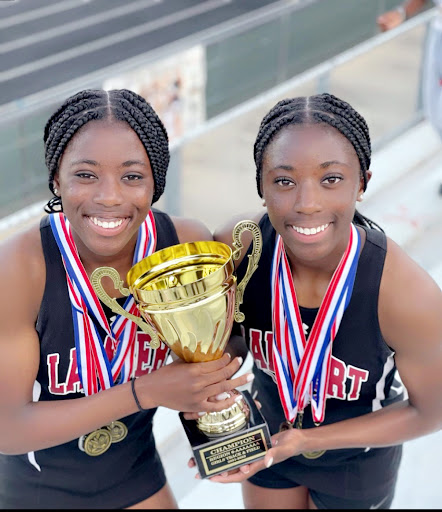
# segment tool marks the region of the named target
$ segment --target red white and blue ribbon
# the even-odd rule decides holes
[[[279,393],[286,419],[293,422],[299,412],[303,411],[307,404],[311,401],[312,413],[315,424],[324,421],[326,397],[330,373],[332,346],[344,313],[351,297],[359,258],[360,238],[358,231],[352,223],[348,245],[332,277],[307,340],[304,333],[290,266],[286,254],[282,238],[277,235],[272,264],[271,283],[272,288],[273,340],[273,360]]]
[[[86,396],[96,393],[101,389],[107,389],[113,386],[118,378],[120,383],[130,380],[133,368],[135,339],[137,328],[136,324],[122,315],[118,315],[110,326],[101,304],[93,288],[79,256],[69,223],[62,212],[49,215],[51,228],[60,251],[65,269],[72,310],[79,377],[83,386]],[[133,265],[155,251],[157,239],[155,221],[151,210],[139,229],[133,260]],[[105,347],[98,330],[91,317],[95,318],[111,340],[114,355],[110,361],[106,353]],[[129,296],[124,305],[125,310],[135,315],[140,315],[133,298]]]

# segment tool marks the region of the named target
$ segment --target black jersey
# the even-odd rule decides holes
[[[0,455],[0,508],[123,508],[139,502],[158,491],[165,483],[164,471],[156,450],[152,429],[153,418],[156,408],[120,419],[128,428],[127,437],[121,442],[112,444],[106,452],[99,456],[90,456],[79,449],[79,439],[50,448],[18,456]],[[34,386],[33,401],[67,400],[84,396],[78,373],[71,307],[66,280],[66,275],[61,256],[50,226],[49,217],[44,217],[40,224],[41,237],[46,266],[46,284],[36,326],[40,342],[40,365]],[[165,363],[169,350],[163,343],[157,351],[150,348],[148,335],[139,331],[136,338],[134,370],[136,376],[156,370]],[[153,209],[157,232],[157,250],[179,243],[175,228],[168,214]],[[103,303],[103,308],[109,320],[113,314]],[[97,322],[100,333],[107,347],[106,335]]]
[[[360,255],[352,296],[341,322],[337,335],[333,342],[331,368],[326,403],[324,425],[359,416],[379,409],[394,401],[403,399],[403,389],[395,378],[396,369],[393,350],[387,345],[381,334],[378,316],[378,298],[386,251],[386,237],[382,232],[372,229],[366,229],[366,241]],[[266,419],[272,434],[278,432],[280,425],[285,419],[276,383],[272,355],[271,268],[276,236],[267,214],[259,222],[263,237],[263,250],[257,268],[246,287],[241,311],[245,314],[244,323],[233,326],[237,333],[240,329],[254,358],[254,374],[253,389],[262,405],[261,411]],[[317,459],[308,459],[300,455],[274,466],[274,470],[316,490],[333,494],[333,490],[341,486],[340,492],[335,494],[342,497],[342,485],[346,486],[348,497],[363,497],[365,490],[379,496],[383,487],[390,485],[395,479],[401,453],[401,446],[378,449],[365,448],[329,450]],[[306,338],[310,332],[318,310],[299,306]],[[304,411],[303,428],[314,428],[310,405]],[[244,277],[248,259],[246,255],[237,270],[238,282]],[[349,467],[343,483],[341,471],[333,471],[334,467],[343,464],[357,464]],[[364,484],[364,475],[374,471],[373,480],[369,487]],[[327,478],[323,477],[327,467]]]

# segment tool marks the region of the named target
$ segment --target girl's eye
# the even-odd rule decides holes
[[[279,177],[275,179],[275,183],[281,186],[288,186],[294,183],[293,182],[291,179],[290,179],[286,177]]]
[[[326,177],[323,181],[324,183],[332,185],[342,181],[343,178],[339,176],[328,176],[330,177]]]
[[[77,177],[85,179],[94,179],[95,177],[95,175],[93,173],[85,171],[80,171],[75,174]]]
[[[133,181],[140,180],[144,177],[143,176],[136,174],[128,174],[130,175],[126,175],[122,178],[129,181]]]

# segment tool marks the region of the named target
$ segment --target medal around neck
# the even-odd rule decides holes
[[[91,283],[98,297],[116,313],[123,315],[137,323],[151,338],[150,347],[157,348],[162,341],[179,357],[188,363],[212,361],[222,357],[229,339],[234,320],[241,323],[245,317],[239,310],[247,283],[257,267],[262,250],[262,235],[257,223],[246,220],[238,223],[233,230],[233,241],[234,251],[226,244],[214,241],[201,241],[174,245],[158,251],[140,261],[129,270],[127,277],[128,288],[124,288],[118,272],[110,267],[100,267],[91,274]],[[247,390],[241,393],[235,390],[239,400],[232,406],[218,413],[207,413],[197,420],[186,420],[180,412],[180,418],[191,446],[202,478],[218,474],[262,458],[270,446],[270,435],[266,423]],[[104,276],[111,277],[115,287],[125,296],[132,295],[142,318],[129,314],[103,290],[101,280]],[[249,259],[246,274],[241,282],[237,283],[234,264],[242,249],[241,236],[244,231],[250,231],[253,237],[253,246]]]

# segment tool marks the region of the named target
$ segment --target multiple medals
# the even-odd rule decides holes
[[[324,421],[326,397],[329,382],[332,344],[337,332],[345,310],[350,301],[359,257],[360,237],[355,225],[351,224],[349,243],[332,277],[307,340],[304,333],[290,266],[286,254],[282,238],[277,235],[272,264],[271,286],[272,284],[273,359],[278,389],[286,420],[281,424],[280,431],[292,428],[297,417],[296,428],[302,428],[302,420],[305,407],[310,403],[315,426],[320,424]],[[303,452],[305,458],[316,458],[321,456],[325,451]]]
[[[96,430],[87,435],[81,436],[79,439],[79,449],[90,456],[97,456],[102,454],[110,448],[111,444],[120,442],[127,436],[128,430],[125,424],[119,421],[113,421],[110,425]]]
[[[134,350],[137,325],[122,315],[118,315],[110,325],[99,300],[91,284],[78,253],[69,222],[61,212],[49,215],[52,231],[60,251],[65,269],[72,311],[79,377],[86,396],[91,395],[120,383],[127,382],[133,373]],[[127,428],[121,421],[115,421],[108,425],[80,438],[79,448],[90,456],[102,455],[113,443],[119,442],[127,436]],[[135,264],[155,251],[157,239],[155,221],[151,210],[139,229],[133,260]],[[91,316],[96,320],[112,341],[113,355],[111,361],[107,355],[104,344]],[[133,296],[129,296],[125,302],[124,309],[132,314],[139,315]]]

